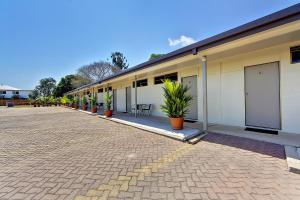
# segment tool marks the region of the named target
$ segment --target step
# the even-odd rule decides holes
[[[186,141],[190,144],[194,144],[198,143],[201,139],[207,135],[207,133],[202,133],[200,134],[195,137],[189,139]]]
[[[284,145],[285,149],[286,159],[289,171],[292,172],[299,174],[300,174],[300,148],[299,148],[292,146]]]

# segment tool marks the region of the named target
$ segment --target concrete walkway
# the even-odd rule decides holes
[[[134,127],[151,132],[169,137],[182,141],[185,141],[198,135],[201,134],[201,130],[197,128],[192,128],[188,126],[185,126],[183,130],[173,130],[171,127],[169,122],[167,118],[150,116],[138,116],[137,118],[130,114],[124,113],[114,113],[113,117],[108,118],[102,115],[99,115],[99,117],[105,119],[119,123]]]
[[[219,125],[211,125],[209,128],[209,132],[219,133],[229,135],[235,136],[252,139],[262,141],[278,144],[291,146],[300,147],[300,134],[296,134],[279,132],[278,135],[269,134],[250,131],[245,131],[244,128],[240,127],[231,126]]]

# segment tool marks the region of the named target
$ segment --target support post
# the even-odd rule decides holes
[[[109,95],[109,82],[107,85],[106,93],[107,91],[107,98]],[[107,111],[107,105],[105,105],[106,109]],[[114,99],[113,100],[114,102]],[[112,105],[112,107],[113,107],[113,106]]]
[[[137,76],[135,76],[134,87],[135,85],[135,117],[137,117],[137,107],[138,109],[137,102]]]
[[[203,107],[203,132],[207,132],[208,128],[208,115],[207,98],[207,58],[208,57],[204,56],[201,58],[202,62],[202,85]]]

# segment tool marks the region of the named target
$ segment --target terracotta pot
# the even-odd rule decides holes
[[[97,108],[95,107],[93,108],[91,108],[91,112],[94,113],[98,112],[97,111]]]
[[[108,110],[106,111],[105,112],[105,116],[107,117],[111,117],[112,115],[113,110],[112,112],[112,110]]]
[[[85,111],[87,110],[87,106],[82,106],[82,110]]]
[[[175,130],[179,130],[183,129],[184,118],[170,118],[170,122],[173,129]]]

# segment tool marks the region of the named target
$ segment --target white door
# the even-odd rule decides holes
[[[245,121],[246,126],[250,126],[257,127],[273,129],[281,129],[280,108],[280,95],[279,62],[270,63],[247,67],[245,69],[245,89],[246,117]]]
[[[121,88],[116,90],[117,102],[117,111],[120,112],[126,112],[126,88]]]
[[[188,109],[189,109],[189,111],[187,115],[186,114],[186,119],[195,120],[199,119],[198,118],[198,114],[197,93],[197,76],[195,75],[196,76],[183,77],[182,79],[182,83],[183,85],[188,87],[189,88],[188,93],[188,95],[192,96],[193,99],[192,100]]]

